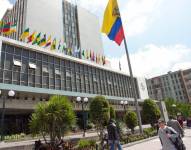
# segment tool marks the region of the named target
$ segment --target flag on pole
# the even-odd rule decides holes
[[[104,18],[102,26],[102,33],[105,33],[108,37],[109,39],[115,41],[119,46],[123,40],[125,36],[124,37],[124,32],[123,28],[120,14],[118,5],[117,0],[109,0],[109,1],[104,14]]]
[[[22,34],[21,33],[20,40],[24,40],[25,38],[29,36],[29,28],[28,28],[26,29],[25,30]]]
[[[47,47],[51,45],[51,34],[48,38],[48,39],[46,43],[45,47]]]
[[[5,34],[9,32],[11,27],[11,22],[9,22],[7,23],[3,25],[2,24],[1,32],[5,33]]]
[[[59,41],[58,50],[60,50],[61,46],[61,40]]]
[[[28,39],[27,43],[28,43],[32,42],[35,38],[36,32],[34,32],[26,39]]]
[[[37,44],[40,42],[41,31],[36,37],[32,44],[32,45]]]
[[[51,46],[51,50],[55,50],[56,48],[56,38],[55,38],[52,43]]]
[[[38,45],[40,46],[44,46],[46,43],[46,34],[44,34],[44,37],[39,41]]]

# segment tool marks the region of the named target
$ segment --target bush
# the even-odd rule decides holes
[[[94,124],[96,129],[99,134],[100,141],[101,140],[102,140],[104,135],[103,134],[104,128],[107,124],[109,120],[110,110],[108,101],[104,98],[106,97],[101,96],[97,96],[94,98],[93,99],[90,104],[90,116],[91,120]]]
[[[110,106],[110,119],[115,119],[116,117],[116,113],[113,107],[114,106]]]
[[[158,108],[156,103],[152,100],[150,99],[148,99],[144,101],[143,105],[142,116],[145,123],[150,123],[152,127],[153,127],[156,122],[157,122],[160,117],[160,112],[159,108]]]
[[[135,112],[131,111],[132,112],[127,112],[125,116],[125,122],[128,128],[131,129],[131,132],[134,133],[134,128],[138,125],[138,121],[137,116]]]
[[[79,150],[82,150],[87,149],[88,150],[92,148],[95,148],[96,144],[96,141],[94,140],[81,140],[78,142],[78,146],[77,146]]]

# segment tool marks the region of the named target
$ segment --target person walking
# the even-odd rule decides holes
[[[177,150],[174,144],[173,145],[173,140],[178,136],[176,131],[173,128],[166,126],[165,122],[163,120],[159,120],[158,125],[159,123],[159,128],[158,135],[161,142],[162,148],[162,150]]]
[[[116,145],[118,149],[118,150],[122,150],[122,147],[120,143],[120,138],[118,130],[116,125],[115,120],[111,119],[110,118],[109,124],[107,128],[108,134],[108,141],[110,148],[110,150],[115,150]]]
[[[171,116],[169,116],[169,121],[167,122],[167,126],[171,127],[182,137],[184,137],[184,130],[183,129],[177,120],[176,120]]]

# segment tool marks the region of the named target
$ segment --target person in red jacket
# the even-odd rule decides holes
[[[182,116],[178,116],[177,120],[182,128],[183,128],[183,121]]]

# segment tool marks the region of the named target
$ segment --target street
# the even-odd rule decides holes
[[[149,141],[138,144],[135,145],[130,147],[124,148],[124,150],[161,150],[161,144],[159,139],[158,138],[150,141]],[[183,139],[184,143],[186,146],[186,148],[187,150],[191,150],[191,129],[186,129],[185,132],[185,137]]]

